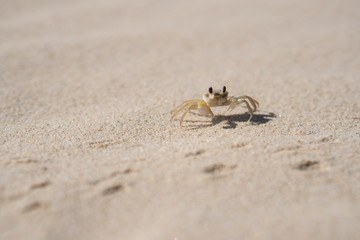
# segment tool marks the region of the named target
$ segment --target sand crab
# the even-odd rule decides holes
[[[183,110],[185,110],[180,120],[180,126],[182,126],[182,123],[185,118],[187,114],[190,110],[195,110],[197,109],[200,115],[209,117],[213,118],[214,115],[210,108],[212,107],[229,106],[228,111],[234,109],[238,105],[244,103],[248,110],[250,117],[248,121],[250,121],[253,115],[253,112],[259,107],[259,103],[254,99],[246,95],[238,96],[228,96],[228,91],[226,91],[226,86],[221,90],[214,91],[212,87],[209,88],[209,92],[204,94],[202,100],[189,100],[185,101],[181,104],[171,111],[172,116],[170,121],[172,122],[176,115],[177,115]]]

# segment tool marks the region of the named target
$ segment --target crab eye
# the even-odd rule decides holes
[[[213,88],[211,86],[209,89],[209,93],[212,94],[213,92]]]
[[[224,86],[223,89],[223,93],[227,92],[226,91],[226,86]]]

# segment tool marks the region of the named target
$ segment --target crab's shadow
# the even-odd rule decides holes
[[[225,115],[217,115],[209,121],[188,121],[186,122],[199,123],[201,124],[195,124],[187,125],[186,128],[190,130],[193,129],[211,127],[220,123],[225,122],[225,126],[222,127],[225,129],[232,129],[236,128],[238,123],[244,122],[248,122],[250,116],[247,112],[243,114]],[[258,125],[265,124],[270,121],[277,117],[275,113],[270,112],[266,114],[253,114],[253,116],[250,121],[251,125]],[[199,114],[193,113],[197,116]]]

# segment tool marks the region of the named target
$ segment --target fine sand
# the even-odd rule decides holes
[[[308,0],[302,1],[268,0],[122,1],[84,1],[3,0],[0,10],[0,239],[132,240],[300,239],[360,239],[360,2],[356,0]],[[230,113],[223,107],[213,109],[217,116],[213,120],[190,113],[180,128],[178,118],[170,125],[170,111],[185,100],[200,99],[210,86],[219,89],[225,84],[231,95],[247,94],[258,100],[261,106],[250,123],[245,108],[239,107]]]

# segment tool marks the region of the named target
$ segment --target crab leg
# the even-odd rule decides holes
[[[194,104],[195,103],[185,103],[187,104],[183,104],[179,105],[182,107],[178,107],[171,111],[172,116],[170,120],[172,122],[176,115],[180,112],[187,107],[188,107]]]
[[[185,101],[181,104],[179,105],[171,111],[171,115],[172,114],[181,108],[182,108],[189,104],[189,103],[193,103],[201,101],[202,100],[189,100]]]
[[[182,126],[182,123],[189,111],[193,109],[197,109],[197,106],[198,104],[194,105],[192,105],[185,111],[180,120],[180,126]]]
[[[245,100],[237,101],[241,99],[238,99],[234,98],[232,101],[232,102],[229,107],[228,111],[229,111],[233,110],[236,106],[242,103],[245,103],[248,109],[250,115],[250,119],[249,117],[248,122],[252,119],[253,115],[253,111],[251,107],[247,101]],[[256,109],[255,107],[254,111]]]
[[[232,97],[232,99],[236,99],[237,100],[241,99],[245,100],[248,99],[251,104],[252,105],[254,109],[253,108],[254,112],[259,106],[259,105],[258,101],[257,101],[251,97],[246,95],[242,96],[236,96]]]
[[[198,109],[200,115],[213,117],[214,115],[211,110],[209,106],[202,100],[188,100],[190,101],[186,101],[182,104],[177,107],[173,110],[171,112],[172,116],[170,120],[170,121],[174,121],[173,120],[178,113],[185,109],[186,109],[182,116],[180,120],[180,125],[182,125],[182,123],[189,111],[192,110]]]

